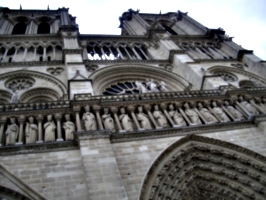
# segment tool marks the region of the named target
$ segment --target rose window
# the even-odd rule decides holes
[[[6,88],[17,91],[22,90],[28,89],[29,88],[33,86],[35,82],[36,81],[32,78],[26,77],[16,77],[18,78],[13,78],[6,81],[5,86]]]

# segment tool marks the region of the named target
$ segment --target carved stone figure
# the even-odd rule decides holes
[[[186,123],[182,115],[176,110],[174,110],[174,107],[171,103],[169,106],[169,111],[170,109],[169,113],[170,117],[172,117],[174,121],[175,124],[178,125],[182,126],[186,126]]]
[[[64,122],[63,127],[65,131],[65,140],[73,140],[74,138],[75,124],[71,121],[70,120],[70,115],[68,114],[65,115],[66,122]]]
[[[108,108],[104,108],[104,114],[102,115],[102,119],[105,129],[109,129],[111,132],[115,132],[116,131],[114,127],[114,121],[112,117],[111,117],[109,113],[109,109]]]
[[[165,117],[161,111],[159,109],[158,105],[156,105],[155,104],[154,109],[153,115],[155,119],[161,128],[162,127],[166,127],[168,126],[166,117]]]
[[[125,109],[123,108],[120,109],[121,114],[119,115],[119,119],[121,122],[123,129],[124,130],[129,131],[133,131],[132,121],[129,116],[125,113]]]
[[[97,126],[94,114],[90,112],[90,108],[88,104],[86,107],[85,105],[85,111],[87,111],[83,114],[82,118],[84,122],[85,126],[85,128],[87,131],[90,130],[96,130],[97,128]]]
[[[198,103],[198,108],[200,113],[201,113],[208,123],[215,123],[219,121],[211,114],[211,113],[206,107],[205,109],[201,103]]]
[[[34,119],[31,115],[31,117],[29,117],[29,122],[26,122],[25,134],[26,136],[26,142],[27,144],[32,143],[36,143],[37,139],[38,131],[38,127],[35,123],[34,125]]]
[[[145,86],[139,81],[135,81],[135,83],[137,87],[137,89],[138,89],[140,93],[145,93],[149,92]]]
[[[14,90],[13,91],[10,103],[18,103],[19,99],[18,101],[18,92]]]
[[[215,101],[211,104],[213,105],[213,110],[223,122],[227,122],[230,121],[230,120],[227,115],[226,115],[222,109],[223,108],[218,107],[216,102]]]
[[[242,96],[239,97],[240,103],[250,114],[256,115],[259,114],[259,113],[255,107],[251,104],[244,100]]]
[[[156,84],[154,83],[153,79],[148,80],[150,79],[146,79],[147,90],[148,88],[150,92],[159,92],[159,91]]]
[[[236,109],[232,106],[230,105],[228,101],[225,101],[224,104],[225,104],[225,108],[232,114],[234,118],[240,120],[244,120],[245,119],[243,115]]]
[[[143,113],[143,109],[140,105],[138,108],[138,114],[136,115],[138,120],[140,121],[140,124],[141,128],[146,129],[152,129],[150,122],[147,115]]]
[[[168,88],[167,90],[166,85],[164,81],[160,81],[160,91],[163,92],[168,92]]]
[[[188,103],[185,103],[184,105],[185,109],[185,113],[188,117],[190,120],[192,124],[202,124],[198,115],[197,112],[189,107]]]
[[[10,119],[11,124],[9,125],[8,126],[6,132],[5,131],[6,137],[6,145],[10,145],[15,144],[18,137],[19,131],[19,129],[16,123],[15,124],[15,119],[16,118],[12,117]]]
[[[52,115],[48,115],[47,117],[47,121],[44,125],[45,132],[44,135],[44,141],[47,142],[54,142],[55,140],[55,132],[56,126],[53,120],[52,119]]]

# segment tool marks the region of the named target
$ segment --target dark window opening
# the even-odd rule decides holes
[[[37,49],[37,53],[41,55],[43,55],[43,51],[44,52],[42,47],[40,45]]]
[[[12,57],[10,57],[9,60],[9,62],[12,62]]]
[[[9,55],[13,55],[15,52],[15,48],[13,47],[10,49],[9,50],[7,54],[9,57]]]
[[[20,22],[16,24],[13,29],[12,34],[15,34],[13,35],[18,34],[25,34],[27,26],[24,22]]]
[[[51,57],[49,55],[47,58],[48,61],[51,61]]]
[[[38,26],[37,34],[49,34],[50,32],[50,25],[46,22],[41,22]]]
[[[164,29],[168,32],[173,35],[178,35],[173,29],[168,26],[164,25],[163,24]]]
[[[41,61],[43,61],[43,57],[41,55],[39,58],[39,61],[43,62]]]

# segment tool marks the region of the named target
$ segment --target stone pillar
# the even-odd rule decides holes
[[[125,130],[123,130],[119,120],[118,115],[117,117],[118,108],[114,107],[110,107],[112,108],[110,109],[114,116],[117,126],[119,130],[119,132],[125,132]]]
[[[56,141],[58,142],[59,141],[64,141],[62,137],[62,133],[61,124],[62,114],[61,113],[57,113],[56,112],[55,117],[57,124],[57,137]]]
[[[42,125],[43,117],[42,115],[38,115],[37,117],[38,125],[38,141],[35,143],[43,143],[43,129]]]
[[[118,50],[119,55],[121,55],[121,57],[124,61],[125,59],[119,48],[120,47],[116,47],[117,52]]]
[[[236,120],[234,116],[221,104],[221,107],[226,114],[232,119],[234,120],[232,121],[239,121],[237,120]]]
[[[4,142],[4,137],[3,139],[4,132],[4,128],[6,121],[6,117],[2,117],[0,120],[0,146],[3,146]]]
[[[25,48],[23,57],[23,61],[25,61],[27,53],[27,50],[29,49]]]
[[[120,172],[113,149],[111,143],[109,139],[109,136],[106,132],[106,137],[102,138],[98,138],[90,139],[90,133],[85,133],[78,138],[81,156],[81,160],[84,167],[84,174],[88,190],[89,197],[86,199],[95,200],[107,200],[128,199],[124,184],[121,178]],[[100,136],[103,137],[103,134]]]
[[[192,124],[192,123],[188,117],[187,116],[182,109],[180,104],[178,103],[175,104],[177,109],[178,109],[180,113],[184,118],[187,122],[189,126],[190,125]]]
[[[144,104],[144,107],[147,112],[149,117],[153,124],[156,129],[160,129],[163,127],[159,127],[159,126],[154,119],[152,114],[151,111],[151,106],[146,104],[145,106]]]
[[[77,131],[81,131],[82,129],[81,124],[80,117],[79,113],[81,108],[79,107],[81,106],[75,106],[74,105],[73,110],[75,113],[76,119],[76,123]]]
[[[100,116],[100,108],[102,107],[95,105],[93,107],[94,111],[95,109],[96,115],[98,126],[100,130],[104,130],[101,117]]]
[[[16,145],[22,145],[23,143],[23,127],[25,120],[25,116],[24,115],[20,115],[19,120],[18,118],[19,124],[19,134],[18,143],[17,141]]]
[[[125,46],[125,49],[123,46],[122,49],[123,47],[125,51],[130,59],[133,60],[133,59],[130,54],[127,50]]]
[[[135,108],[134,106],[128,106],[128,108],[127,108],[131,115],[135,124],[136,124],[138,130],[142,130],[142,128],[141,128],[137,119],[134,112]]]
[[[197,108],[195,107],[194,109],[196,113],[197,113],[204,123],[204,124],[208,124],[207,120],[205,118]]]
[[[214,112],[210,106],[209,104],[207,107],[216,118],[219,122],[223,122],[223,120]],[[217,106],[218,106],[218,105],[217,104]]]
[[[135,46],[131,47],[132,50],[136,56],[138,60],[142,60],[142,59],[136,51],[134,47]]]
[[[249,102],[260,112],[261,112],[262,114],[266,112],[254,102],[255,101],[251,99]]]

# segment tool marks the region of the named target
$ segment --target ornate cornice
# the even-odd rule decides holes
[[[113,63],[114,64],[121,64],[119,63],[123,64],[127,63],[128,64],[169,64],[169,61],[167,60],[84,60],[84,63],[85,65],[90,64],[107,64],[109,65]],[[74,64],[76,63],[72,63],[70,64]]]
[[[41,61],[43,62],[37,61],[33,61],[31,62],[4,62],[0,63],[0,67],[28,67],[45,66],[50,66],[59,65],[63,65],[63,61]]]
[[[60,151],[74,150],[78,149],[78,147],[76,143],[75,145],[75,141],[65,141],[63,142],[54,142],[38,144],[17,145],[13,146],[0,146],[0,156],[4,156],[11,155],[20,154],[39,153],[47,152]]]

